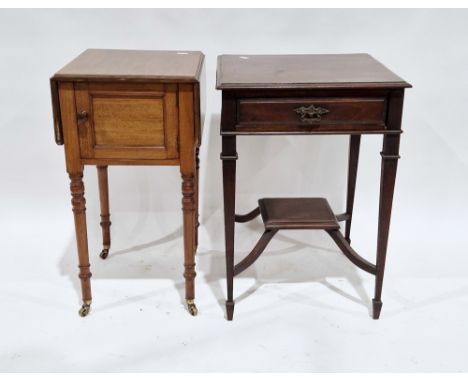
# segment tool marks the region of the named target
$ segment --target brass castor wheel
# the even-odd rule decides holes
[[[108,248],[104,248],[101,252],[99,256],[100,256],[101,259],[105,259],[107,258],[109,253],[109,249]]]
[[[79,311],[79,315],[82,317],[84,317],[88,315],[90,311],[91,307],[90,303],[83,303],[83,304]]]
[[[190,315],[195,316],[197,316],[198,312],[198,310],[194,302],[194,300],[186,300],[187,306],[188,312],[189,310]]]

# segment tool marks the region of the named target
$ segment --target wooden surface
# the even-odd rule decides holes
[[[262,56],[222,56],[218,58],[217,87],[222,90],[222,106],[221,121],[224,205],[227,286],[226,312],[228,320],[232,320],[234,311],[233,278],[255,262],[278,230],[290,227],[297,228],[324,228],[347,258],[361,269],[375,276],[375,291],[372,303],[372,317],[379,318],[382,305],[381,298],[394,188],[398,159],[404,89],[411,86],[368,55],[352,55]],[[265,225],[265,231],[252,251],[238,264],[234,266],[234,225],[252,220],[259,215],[259,208],[243,215],[236,215],[236,142],[237,135],[263,135],[268,134],[286,135],[295,134],[350,134],[346,211],[335,217],[326,203],[310,200],[289,200],[259,201]],[[364,134],[383,134],[383,147],[382,151],[376,264],[372,263],[359,255],[349,244],[359,157],[360,136]],[[345,236],[341,233],[336,220],[345,222]]]
[[[345,228],[345,238],[350,245],[351,241],[350,236],[352,219],[354,206],[355,193],[357,174],[359,158],[360,149],[361,135],[351,135],[349,139],[348,164],[347,189],[347,197],[346,204],[345,221],[346,219]]]
[[[247,131],[251,129],[255,131],[273,132],[288,129],[300,131],[328,131],[332,132],[339,131],[360,131],[365,130],[370,131],[383,130],[385,126],[385,114],[386,106],[384,97],[368,98],[358,98],[316,97],[312,98],[269,98],[239,99],[237,106],[237,113],[238,119],[235,130],[242,131]],[[307,114],[311,107],[325,112],[321,115]]]
[[[264,198],[259,200],[260,210],[266,229],[338,229],[339,225],[333,212],[326,199],[322,198]]]
[[[112,97],[96,97],[93,101],[93,107],[95,135],[97,145],[119,145],[128,144],[130,139],[133,146],[159,146],[164,145],[163,108],[164,107],[162,97],[158,98],[137,98],[133,99]]]
[[[109,199],[108,182],[108,166],[97,166],[100,206],[101,214],[100,212],[101,221],[100,223],[102,231],[102,235],[103,249],[101,252],[100,257],[104,259],[107,258],[111,244],[110,229],[111,224],[110,217]]]
[[[113,51],[88,50],[51,78],[56,142],[64,145],[67,171],[71,181],[70,186],[75,223],[83,303],[80,313],[83,317],[88,314],[91,302],[90,270],[86,222],[86,205],[83,173],[85,165],[97,165],[98,171],[103,247],[100,256],[103,260],[108,256],[111,243],[108,174],[108,165],[179,165],[182,178],[182,202],[184,234],[184,257],[183,264],[186,289],[187,308],[192,315],[198,314],[195,304],[195,259],[198,223],[198,170],[197,155],[201,139],[201,119],[204,113],[200,93],[205,84],[197,82],[202,69],[203,55],[198,52],[179,54],[174,52]]]
[[[154,84],[130,83],[121,84],[109,83],[80,82],[75,84],[77,114],[86,113],[86,118],[79,123],[80,135],[80,146],[82,158],[91,159],[173,159],[178,158],[177,140],[178,134],[177,97],[177,84]]]
[[[401,134],[398,130],[390,129],[387,123],[388,100],[392,93],[403,89],[348,89],[344,88],[328,89],[287,89],[280,87],[265,89],[257,89],[223,90],[222,95],[224,112],[232,116],[232,121],[221,125],[221,135],[305,135],[328,134],[349,134],[353,133],[368,134]],[[319,114],[310,113],[311,109],[325,110]]]
[[[52,77],[56,80],[82,80],[97,79],[101,81],[106,80],[135,80],[152,81],[156,80],[165,81],[174,80],[178,82],[194,82],[199,80],[203,59],[203,53],[196,51],[163,51],[92,49],[87,49],[75,59],[61,69]]]
[[[196,100],[196,120],[197,140],[201,140],[201,132],[203,125],[205,107],[204,100],[204,86],[200,87],[200,82],[204,82],[204,54],[197,51],[148,51],[88,49],[75,59],[53,75],[50,79],[50,84],[54,125],[54,134],[56,143],[62,145],[64,141],[59,95],[59,82],[71,81],[76,83],[94,81],[98,87],[98,82],[111,82],[115,86],[124,85],[128,82],[133,83],[137,82],[150,87],[156,82],[177,83],[193,83]]]
[[[217,89],[266,88],[362,88],[401,88],[412,86],[405,81],[368,54],[324,54],[322,55],[223,55],[218,57],[217,82]]]

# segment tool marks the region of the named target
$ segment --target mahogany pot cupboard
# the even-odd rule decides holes
[[[97,166],[101,212],[103,247],[100,258],[107,259],[111,245],[108,176],[107,170],[109,165],[179,165],[182,179],[182,208],[183,212],[185,297],[189,313],[196,315],[194,280],[196,275],[194,258],[197,246],[198,216],[198,154],[201,141],[203,121],[203,92],[204,88],[203,67],[204,55],[200,52],[174,51],[144,51],[88,49],[51,77],[51,83],[56,143],[65,147],[66,169],[69,175],[75,226],[83,304],[79,312],[82,317],[90,312],[91,299],[91,275],[88,248],[83,177],[84,166]]]

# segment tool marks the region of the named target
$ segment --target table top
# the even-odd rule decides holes
[[[411,85],[395,74],[378,61],[368,54],[312,54],[310,55],[222,55],[218,57],[217,78],[217,89],[231,89],[312,88],[400,88],[411,87]]]
[[[88,49],[60,70],[53,76],[53,80],[88,80],[92,79],[105,80],[147,80],[160,81],[175,80],[179,82],[195,82],[199,80],[204,56],[200,51],[167,51],[133,50]]]

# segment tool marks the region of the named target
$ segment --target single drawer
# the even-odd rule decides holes
[[[172,159],[178,157],[177,146],[178,124],[177,101],[177,85],[169,84],[127,84],[105,83],[75,83],[75,95],[81,157],[87,159]]]
[[[283,98],[268,98],[266,99],[239,99],[237,105],[237,119],[236,130],[274,132],[289,131],[304,131],[337,132],[385,130],[385,115],[386,105],[385,98]]]

